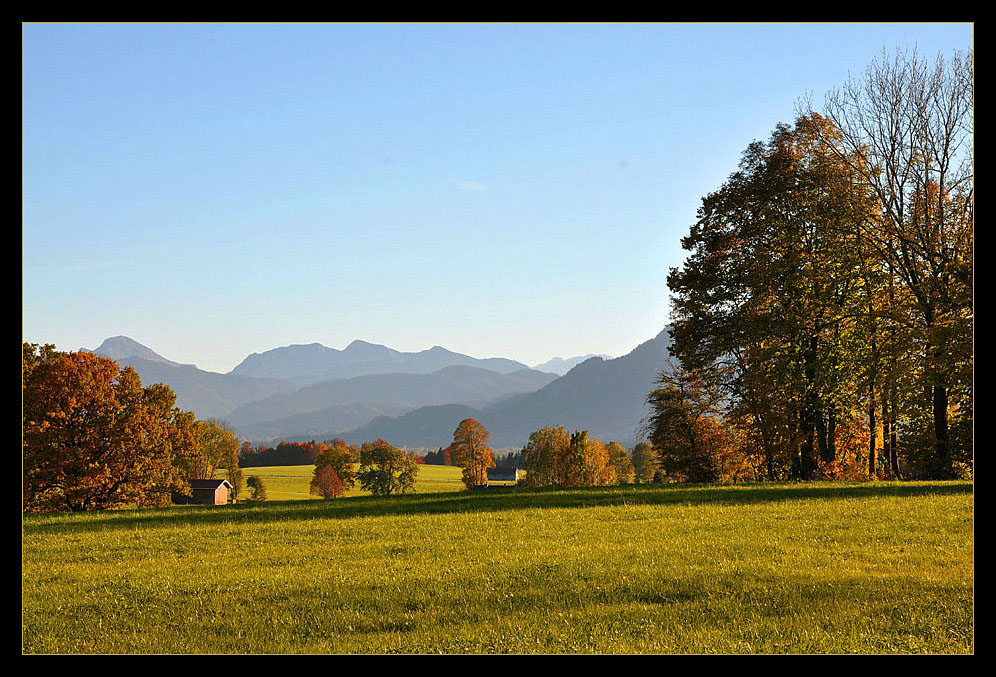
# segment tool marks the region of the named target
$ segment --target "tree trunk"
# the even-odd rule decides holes
[[[803,480],[811,480],[817,471],[816,452],[816,421],[818,413],[818,398],[815,390],[817,337],[811,336],[805,355],[805,366],[806,388],[803,407],[800,413],[800,422],[803,439],[801,447],[801,475]]]
[[[938,479],[953,479],[954,475],[948,437],[948,418],[947,414],[948,402],[948,396],[947,389],[941,381],[941,377],[937,376],[932,391],[935,443],[934,447],[935,463],[935,469],[934,473]]]
[[[882,408],[882,420],[881,425],[883,441],[883,462],[887,464],[886,467],[891,473],[891,460],[892,458],[890,444],[890,434],[889,423],[890,425],[887,387],[883,387],[881,392]]]
[[[893,468],[893,473],[896,479],[902,479],[899,466],[897,444],[897,428],[896,424],[897,394],[896,389],[894,384],[892,384],[890,394],[891,398],[890,415],[890,442],[891,460]]]
[[[873,369],[869,385],[868,411],[870,440],[869,441],[869,477],[873,479],[876,477],[876,432],[875,409],[875,390],[874,371]]]

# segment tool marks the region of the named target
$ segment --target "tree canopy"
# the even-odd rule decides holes
[[[39,351],[25,343],[22,362],[23,396],[22,423],[24,475],[23,488],[23,507],[30,511],[63,510],[81,511],[107,508],[123,504],[162,505],[168,502],[172,491],[188,490],[182,468],[198,454],[192,416],[175,408],[175,396],[167,386],[158,384],[143,388],[138,376],[130,366],[122,369],[112,360],[84,352],[62,354],[50,349]]]
[[[382,440],[362,444],[360,451],[360,467],[357,476],[362,489],[378,495],[388,495],[414,492],[415,480],[419,467],[414,457]]]
[[[486,443],[490,433],[479,423],[473,419],[469,418],[461,421],[454,433],[452,443],[448,449],[454,464],[463,469],[462,479],[467,489],[487,484],[487,469],[495,467],[491,449]]]

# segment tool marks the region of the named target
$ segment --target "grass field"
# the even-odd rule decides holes
[[[298,465],[296,466],[269,466],[244,468],[243,472],[246,478],[254,475],[262,478],[267,489],[267,496],[270,501],[321,499],[310,494],[310,484],[314,469],[314,465]],[[416,480],[416,493],[432,493],[461,491],[464,487],[461,477],[463,473],[459,467],[451,466],[420,465]],[[366,495],[370,494],[361,490],[358,485],[347,491],[347,497]],[[249,490],[245,489],[245,496],[249,496]]]
[[[566,490],[506,490],[315,500],[24,517],[22,533],[22,652],[425,652],[521,653],[526,652],[974,652],[974,497],[970,482],[665,487],[648,486]]]

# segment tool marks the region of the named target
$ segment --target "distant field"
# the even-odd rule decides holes
[[[310,484],[314,469],[314,465],[298,465],[296,466],[272,466],[244,468],[243,472],[246,478],[253,475],[261,477],[266,487],[268,500],[272,501],[320,499],[310,494]],[[431,493],[461,491],[464,487],[461,478],[462,469],[453,466],[420,465],[415,488],[417,493]],[[347,496],[370,495],[360,489],[358,485],[347,492]],[[248,488],[244,496],[250,495]]]
[[[748,652],[974,652],[974,497],[970,482],[668,487],[649,486],[566,490],[508,490],[315,500],[24,517],[22,533],[22,652],[47,652],[427,652]]]

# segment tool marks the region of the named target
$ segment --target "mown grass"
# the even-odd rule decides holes
[[[623,487],[573,490],[506,490],[337,499],[24,518],[22,542],[22,652],[408,652],[541,653],[570,652],[844,652],[961,653],[974,651],[974,509],[971,483],[953,482],[667,487]]]

